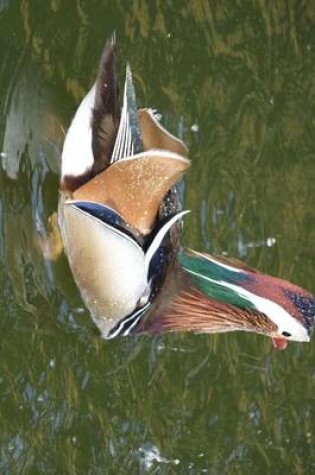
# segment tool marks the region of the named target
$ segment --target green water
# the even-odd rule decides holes
[[[158,108],[168,128],[187,142],[193,164],[184,184],[185,206],[193,211],[186,220],[183,243],[196,249],[232,255],[265,272],[287,278],[315,293],[315,151],[314,138],[315,118],[315,3],[300,1],[209,2],[201,0],[175,1],[0,0],[0,285],[0,474],[42,474],[302,474],[315,474],[315,399],[314,341],[309,344],[291,344],[285,352],[276,352],[266,338],[248,334],[202,335],[181,334],[102,341],[82,303],[64,257],[51,264],[44,260],[39,237],[46,234],[48,217],[57,207],[61,125],[66,129],[78,103],[92,83],[104,41],[114,28],[119,42],[121,75],[128,60],[131,64],[140,105]]]

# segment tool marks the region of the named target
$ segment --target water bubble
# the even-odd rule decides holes
[[[55,359],[50,359],[49,362],[49,368],[51,369],[55,369],[56,363]]]
[[[173,461],[162,456],[158,448],[150,443],[146,443],[138,449],[143,465],[146,470],[150,470],[154,464],[155,463],[170,463]]]
[[[198,133],[199,131],[199,125],[196,123],[191,126],[191,131],[195,133]]]
[[[11,442],[8,446],[8,450],[9,452],[13,452],[14,448],[14,446]]]
[[[267,248],[268,247],[273,247],[276,243],[276,238],[272,237],[268,237],[266,241]]]

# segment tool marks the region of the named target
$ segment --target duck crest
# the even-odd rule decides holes
[[[255,310],[255,305],[241,293],[236,291],[235,287],[240,286],[245,287],[247,282],[251,281],[251,276],[248,272],[244,272],[238,269],[223,263],[212,256],[195,252],[189,249],[188,252],[179,254],[179,260],[183,267],[202,292],[210,298],[248,309]]]
[[[284,280],[262,274],[233,260],[223,259],[189,250],[188,252],[180,254],[179,259],[183,267],[190,277],[195,286],[205,295],[209,298],[226,304],[235,306],[243,310],[266,316],[276,326],[277,330],[274,336],[283,337],[297,341],[309,341],[314,322],[314,299],[312,295],[300,288]],[[303,302],[302,311],[295,302]]]
[[[117,71],[116,39],[114,34],[107,42],[102,54],[96,81],[79,106],[66,136],[62,153],[61,194],[59,202],[58,217],[65,249],[73,275],[86,305],[104,337],[111,338],[121,335],[175,331],[216,332],[242,330],[264,334],[272,338],[278,348],[284,348],[288,340],[309,341],[314,324],[315,301],[312,295],[289,282],[262,274],[237,260],[188,250],[180,250],[179,240],[182,218],[188,211],[182,211],[175,186],[190,166],[186,144],[162,127],[152,109],[138,109],[130,66],[127,64],[122,108],[120,104]]]

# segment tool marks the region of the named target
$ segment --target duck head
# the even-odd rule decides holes
[[[216,257],[188,250],[179,252],[180,221],[187,211],[182,211],[175,186],[189,167],[186,145],[162,127],[151,109],[137,109],[135,93],[130,69],[127,65],[122,108],[120,103],[116,64],[116,44],[113,36],[105,46],[95,84],[80,104],[66,136],[62,156],[61,192],[58,211],[63,240],[71,269],[84,301],[102,334],[106,338],[133,333],[145,333],[152,334],[166,331],[223,332],[240,330],[253,332],[269,336],[277,348],[284,349],[289,341],[309,341],[314,324],[315,300],[310,293],[286,281],[265,275],[236,260]]]
[[[214,256],[189,250],[179,252],[178,258],[180,265],[176,278],[172,277],[166,284],[168,289],[172,289],[165,302],[160,298],[152,312],[153,318],[148,317],[142,321],[139,330],[151,332],[184,330],[205,333],[235,331],[247,331],[270,336],[276,349],[284,349],[290,341],[309,342],[313,330],[315,311],[315,300],[313,295],[301,288],[287,281],[270,276],[262,274],[237,260]],[[159,318],[155,318],[155,313],[159,313]]]

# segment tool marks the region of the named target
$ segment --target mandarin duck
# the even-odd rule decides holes
[[[79,106],[66,135],[63,146],[58,219],[65,250],[74,278],[85,303],[104,338],[134,334],[153,334],[166,331],[221,332],[240,330],[253,332],[271,337],[276,347],[283,350],[289,340],[308,342],[314,325],[315,299],[310,293],[284,280],[262,274],[237,260],[181,249],[179,241],[183,218],[187,211],[182,211],[177,189],[177,184],[189,167],[188,150],[185,144],[162,127],[154,110],[138,108],[129,64],[127,65],[122,107],[120,103],[117,70],[116,40],[114,35],[106,42],[101,58],[96,81]]]

